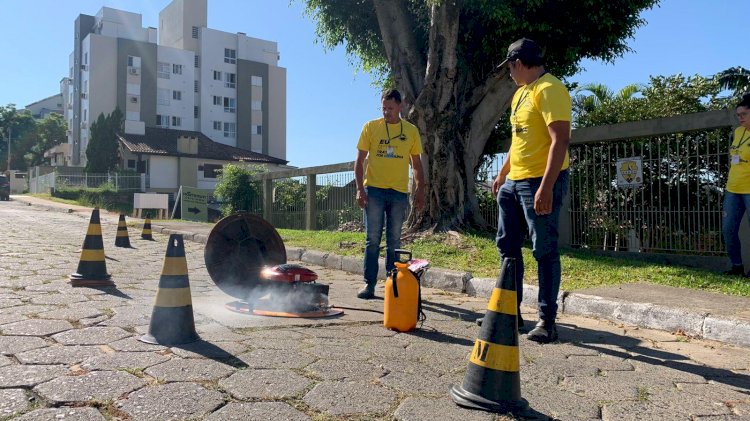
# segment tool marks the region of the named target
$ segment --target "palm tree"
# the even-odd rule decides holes
[[[714,75],[714,79],[718,81],[722,89],[733,90],[733,96],[739,97],[746,93],[750,93],[750,71],[740,66],[733,67],[720,72]]]

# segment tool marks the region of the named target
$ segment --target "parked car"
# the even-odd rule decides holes
[[[0,175],[0,200],[9,200],[10,192],[10,179],[6,176],[4,175]]]

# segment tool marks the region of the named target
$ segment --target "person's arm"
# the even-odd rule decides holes
[[[511,168],[510,159],[510,151],[506,154],[506,158],[495,179],[492,185],[492,191],[494,196],[497,197],[498,192],[500,188],[504,183],[506,178],[509,173]]]
[[[548,125],[548,129],[551,139],[551,145],[548,156],[547,163],[541,184],[535,195],[534,210],[539,215],[546,215],[551,213],[553,196],[553,187],[561,170],[570,142],[570,132],[571,126],[569,121],[554,121]]]
[[[357,158],[355,162],[354,169],[356,188],[356,199],[359,206],[364,209],[367,205],[368,198],[363,184],[364,180],[364,162],[368,154],[368,151],[358,150]]]
[[[424,207],[425,203],[424,188],[424,177],[420,154],[413,154],[410,155],[413,172],[413,176],[415,181],[415,189],[413,193],[413,206],[417,211],[421,211]]]

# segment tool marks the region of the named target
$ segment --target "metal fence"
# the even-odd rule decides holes
[[[65,189],[105,189],[120,192],[142,192],[146,190],[145,178],[145,174],[125,175],[115,173],[103,174],[93,174],[89,173],[75,174],[62,174],[55,171],[47,174],[29,178],[29,190],[33,193],[41,193],[48,192],[52,189],[64,190]]]
[[[569,210],[571,229],[570,246],[603,250],[713,255],[724,254],[724,248],[721,231],[723,187],[726,183],[730,129],[726,128],[612,142],[575,145],[571,147]],[[639,157],[642,163],[642,185],[634,188],[618,188],[616,163],[618,159]]]

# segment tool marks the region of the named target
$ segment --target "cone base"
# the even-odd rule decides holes
[[[81,287],[104,286],[115,286],[115,283],[111,279],[111,275],[107,274],[93,278],[88,278],[83,275],[76,273],[69,275],[69,282],[72,287]]]
[[[518,400],[496,401],[491,401],[467,391],[461,386],[453,385],[450,390],[451,397],[456,404],[463,407],[498,413],[517,413],[528,408],[528,402],[524,399]]]
[[[129,242],[126,244],[119,244],[115,243],[115,247],[126,248],[133,248]]]
[[[153,237],[151,236],[143,236],[142,234],[141,239],[143,240],[154,241]]]
[[[160,341],[152,335],[147,333],[140,337],[138,340],[142,342],[155,345],[159,345],[170,346],[179,345],[196,342],[200,340],[200,338],[197,334],[194,336],[191,335],[183,340],[172,342]]]

